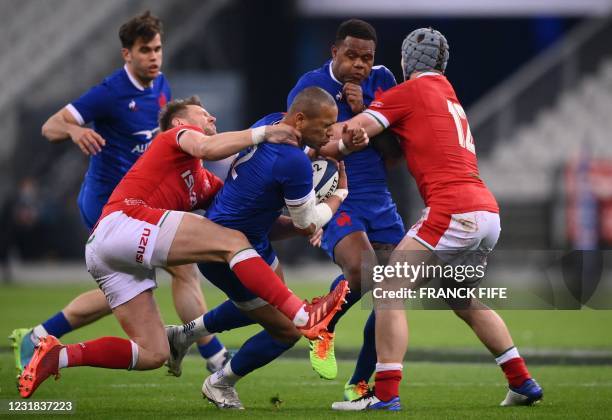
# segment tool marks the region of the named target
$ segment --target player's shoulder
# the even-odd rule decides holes
[[[282,120],[285,114],[286,113],[280,112],[276,112],[264,116],[251,125],[251,128],[254,128],[267,125],[272,125],[276,124]]]
[[[394,76],[390,70],[383,65],[377,65],[372,67],[370,74],[365,84],[365,89],[370,91],[374,96],[379,96],[381,92],[386,91],[393,87],[397,84]]]
[[[276,176],[291,177],[289,178],[301,177],[303,173],[311,173],[312,169],[311,168],[310,160],[305,152],[303,148],[292,145],[284,144],[277,144],[265,143],[265,147],[273,150],[275,155],[274,171]]]
[[[158,75],[155,79],[155,82],[159,82],[168,83],[167,79],[164,74],[164,73],[160,71]]]
[[[302,75],[296,84],[296,88],[300,88],[302,89],[310,86],[314,86],[325,87],[326,84],[333,83],[333,80],[330,74],[329,69],[330,62],[328,60],[323,66],[313,70],[307,72]]]
[[[202,133],[202,131],[199,127],[187,125],[184,125],[171,128],[158,134],[157,139],[161,138],[163,142],[168,143],[173,145],[178,143],[180,136],[189,131],[193,131],[195,132]]]
[[[445,86],[449,85],[449,81],[444,74],[433,72],[425,72],[416,77],[405,82],[408,86],[413,87],[424,87],[444,85]]]
[[[374,65],[376,66],[372,66],[371,72],[371,76],[383,78],[391,78],[395,79],[394,75],[393,74],[386,66],[382,65]]]
[[[121,91],[123,84],[124,86],[123,75],[123,69],[121,68],[116,70],[112,73],[104,78],[101,82],[91,88],[90,92],[95,92],[95,94],[99,99],[100,95],[109,97],[116,96],[117,92]]]
[[[129,80],[126,72],[124,68],[118,68],[112,73],[103,79],[101,85],[102,85],[110,89],[122,89]]]
[[[276,161],[282,161],[284,165],[286,165],[295,167],[295,165],[302,165],[306,162],[309,162],[309,159],[303,148],[293,145],[285,144],[267,143],[263,143],[261,147],[273,150],[273,152],[276,156]]]
[[[169,83],[167,79],[164,74],[160,72],[153,82],[153,86],[158,90],[170,89],[169,88]]]

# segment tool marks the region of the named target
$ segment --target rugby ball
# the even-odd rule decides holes
[[[335,162],[328,160],[312,160],[313,180],[314,191],[316,195],[317,203],[319,203],[331,196],[336,190],[338,186],[339,176]]]

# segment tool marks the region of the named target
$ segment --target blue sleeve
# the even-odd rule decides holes
[[[292,146],[284,146],[288,151],[280,154],[273,167],[274,179],[282,185],[283,194],[286,201],[299,200],[307,197],[313,188],[313,183],[312,167],[310,161],[304,151],[299,148]],[[297,201],[296,205],[302,204]]]
[[[79,98],[71,103],[71,104],[81,116],[83,125],[93,121],[103,119],[111,115],[113,107],[113,96],[107,84],[103,83],[93,87]]]

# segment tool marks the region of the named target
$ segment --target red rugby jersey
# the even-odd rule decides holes
[[[190,130],[202,132],[200,128],[193,126],[180,126],[158,134],[152,142],[147,150],[136,162],[116,187],[103,210],[100,219],[113,212],[119,210],[125,211],[129,215],[153,224],[157,223],[166,210],[188,211],[208,207],[223,184],[219,178],[202,167],[201,160],[189,155],[181,149],[178,143],[178,138],[183,131]]]
[[[403,151],[409,170],[415,179],[426,206],[435,207],[452,214],[483,210],[497,213],[499,209],[496,200],[479,176],[474,144],[465,113],[459,102],[451,85],[444,75],[433,72],[427,72],[385,91],[373,101],[365,112],[377,119],[385,128],[389,128],[400,137]]]

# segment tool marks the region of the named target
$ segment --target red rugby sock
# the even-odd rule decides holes
[[[399,387],[402,377],[402,370],[387,370],[385,371],[380,371],[375,373],[375,396],[382,401],[386,402],[399,395]]]
[[[507,379],[510,386],[514,388],[518,388],[527,380],[531,378],[523,358],[518,356],[517,358],[513,358],[505,362],[500,365]]]
[[[66,345],[66,349],[68,358],[68,367],[79,366],[83,366],[100,367],[112,369],[127,369],[131,367],[132,361],[132,341],[117,337],[103,337],[97,339],[80,343]]]
[[[304,304],[300,298],[293,294],[265,261],[252,249],[247,249],[236,254],[230,262],[230,267],[244,286],[261,298],[278,309],[291,320],[293,320],[298,311]]]

